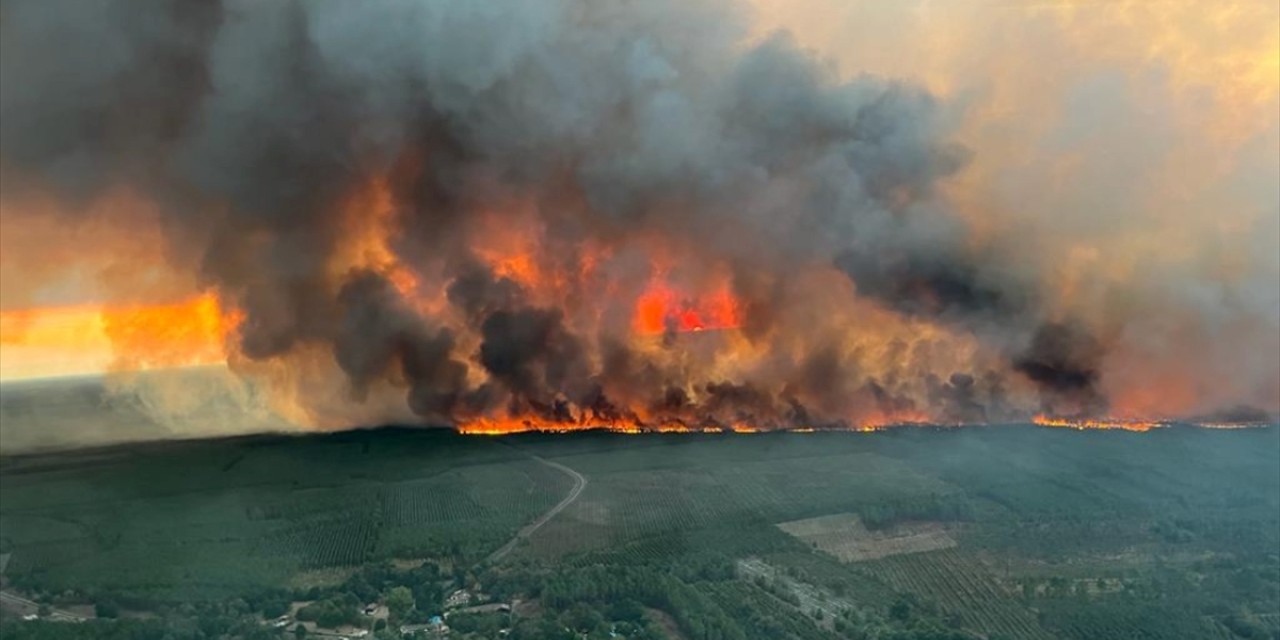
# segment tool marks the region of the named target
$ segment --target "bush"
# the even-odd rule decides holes
[[[112,619],[118,618],[120,613],[118,605],[111,601],[101,601],[95,604],[95,616],[99,618]]]
[[[270,619],[278,618],[288,613],[289,609],[288,603],[280,600],[270,600],[264,602],[261,609],[263,617]]]
[[[358,609],[344,598],[336,598],[310,604],[298,611],[297,619],[301,621],[311,621],[324,628],[333,628],[347,624],[355,624],[359,621]]]

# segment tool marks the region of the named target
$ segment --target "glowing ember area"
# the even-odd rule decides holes
[[[226,362],[226,338],[239,320],[238,315],[224,310],[214,294],[206,294],[172,304],[96,306],[88,305],[28,309],[0,312],[0,342],[4,353],[1,379],[7,380],[215,364]]]
[[[1053,417],[1042,415],[1038,415],[1033,418],[1033,423],[1042,426],[1076,429],[1080,430],[1089,429],[1107,429],[1143,432],[1156,428],[1167,426],[1166,423],[1135,420],[1113,419],[1070,419]]]
[[[545,433],[563,433],[590,430],[598,430],[625,434],[668,433],[700,433],[704,434],[723,433],[749,434],[781,430],[796,433],[813,433],[821,430],[811,427],[798,426],[781,429],[762,429],[747,424],[713,425],[692,426],[679,423],[668,423],[651,425],[628,422],[576,423],[548,421],[532,417],[507,419],[480,419],[459,423],[456,428],[459,432],[468,435],[503,435],[534,432]],[[861,425],[841,430],[872,431],[895,425]],[[828,432],[834,429],[821,429]]]
[[[659,433],[719,432],[723,429],[709,428],[705,429],[693,428],[678,424],[671,424],[648,426],[627,422],[590,424],[586,423],[580,424],[545,420],[533,416],[522,418],[498,419],[478,419],[457,424],[457,431],[469,435],[500,435],[529,432],[558,433],[595,429],[628,434]]]
[[[457,431],[470,435],[497,435],[530,432],[558,433],[588,430],[599,430],[630,434],[653,433],[756,433],[766,430],[744,423],[728,423],[722,424],[710,421],[650,421],[639,417],[606,419],[584,416],[577,419],[560,419],[541,417],[535,413],[523,416],[499,418],[489,417],[474,418],[462,421],[456,425]]]
[[[602,419],[594,417],[582,417],[578,419],[562,419],[544,418],[534,414],[517,417],[495,418],[487,417],[464,420],[456,425],[457,431],[469,435],[499,435],[530,432],[559,433],[589,430],[598,430],[628,434],[659,433],[730,433],[747,434],[774,431],[786,431],[796,433],[812,433],[822,431],[876,431],[893,427],[920,426],[932,424],[923,413],[912,413],[904,416],[868,418],[859,423],[830,424],[818,427],[801,424],[773,425],[763,427],[744,422],[721,422],[691,417],[680,421],[654,421],[637,417],[629,419]]]
[[[636,301],[633,325],[635,332],[644,335],[653,335],[669,332],[691,332],[737,328],[741,326],[740,305],[731,292],[724,288],[702,298],[690,297],[660,282],[652,282]]]

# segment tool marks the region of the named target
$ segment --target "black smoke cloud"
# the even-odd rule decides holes
[[[1103,349],[1096,339],[1078,325],[1061,323],[1046,323],[1038,327],[1028,347],[1014,358],[1015,368],[1045,389],[1046,408],[1052,412],[1059,408],[1055,404],[1065,403],[1083,413],[1094,413],[1105,408],[1105,400],[1098,395],[1097,386]]]
[[[450,358],[454,347],[454,337],[446,327],[432,330],[430,322],[407,307],[392,284],[376,273],[363,272],[351,275],[338,293],[338,303],[343,308],[341,324],[333,343],[335,359],[350,380],[358,397],[370,385],[398,365],[402,376],[409,386],[408,402],[414,411],[425,416],[439,417],[451,415],[464,390],[465,365]]]
[[[6,194],[51,189],[73,205],[123,184],[160,202],[178,266],[192,268],[244,313],[237,349],[253,361],[280,358],[311,344],[330,350],[359,402],[368,387],[386,379],[405,386],[412,410],[436,420],[515,406],[560,417],[579,411],[605,418],[642,405],[687,421],[838,421],[848,395],[883,413],[920,408],[959,420],[999,419],[1000,373],[988,370],[940,372],[926,397],[907,399],[848,357],[824,360],[815,345],[804,370],[788,381],[760,369],[734,380],[692,376],[693,363],[630,351],[624,322],[587,327],[574,308],[553,308],[482,265],[469,246],[479,217],[507,197],[537,201],[541,226],[559,247],[659,231],[684,239],[717,262],[729,265],[747,311],[745,332],[758,342],[770,340],[787,280],[810,268],[838,268],[853,282],[859,295],[900,313],[971,334],[1009,355],[1009,369],[1043,388],[1047,402],[1064,397],[1097,405],[1097,341],[1047,322],[1027,281],[1011,277],[992,252],[972,248],[968,231],[935,195],[937,185],[963,167],[968,153],[948,141],[948,107],[909,84],[868,77],[845,82],[782,34],[745,48],[739,9],[725,2],[537,0],[499,6],[470,2],[392,0],[358,3],[251,2],[60,2],[7,0],[0,7],[3,46],[0,151]],[[393,249],[408,266],[443,265],[448,318],[424,315],[376,267],[334,274],[330,265],[346,239],[341,200],[373,176],[389,176],[399,232]],[[600,293],[575,289],[574,300]]]

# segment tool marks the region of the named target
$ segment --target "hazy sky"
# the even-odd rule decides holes
[[[455,278],[457,265],[430,262],[460,241],[500,276],[509,268],[536,304],[547,304],[553,257],[527,258],[526,231],[571,228],[580,264],[597,264],[596,244],[610,245],[605,269],[630,296],[679,296],[629,272],[627,252],[652,252],[654,230],[675,229],[707,263],[672,277],[704,298],[767,307],[770,341],[711,350],[691,381],[732,380],[780,390],[821,368],[813,353],[839,352],[838,373],[859,382],[815,392],[814,405],[859,412],[825,395],[880,397],[885,388],[932,416],[970,404],[1032,406],[1034,372],[1047,367],[1134,417],[1205,414],[1241,405],[1280,412],[1280,5],[1270,0],[1224,1],[802,0],[678,3],[611,9],[548,0],[507,16],[459,5],[421,23],[386,19],[411,3],[389,2],[379,10],[252,10],[231,1],[224,14],[103,27],[118,18],[42,10],[37,2],[5,5],[4,167],[8,176],[0,202],[1,380],[220,361],[225,343],[235,364],[299,395],[325,399],[384,393],[384,362],[341,332],[372,317],[348,315],[321,328],[305,326],[314,283],[339,306],[337,270],[400,264],[379,274],[400,289]],[[395,218],[397,158],[371,188],[362,167],[326,157],[337,146],[374,158],[409,131],[456,165],[469,191],[518,192],[501,203],[467,201],[468,223],[445,243],[431,220]],[[479,349],[482,337],[442,285],[413,301],[412,312],[461,333],[449,350]],[[842,127],[847,106],[878,112],[876,148],[812,141]],[[569,302],[565,331],[604,340],[634,323]],[[1085,353],[1034,355],[1045,323],[1069,320],[1087,336]],[[838,264],[858,286],[856,297],[781,243],[763,241],[797,229],[795,246]],[[433,373],[473,392],[486,381],[525,385],[476,355],[459,375]],[[304,29],[316,47],[314,67],[285,67],[289,30]],[[833,168],[839,150],[867,191],[843,192]],[[821,200],[854,211],[853,231],[824,222]],[[667,373],[692,366],[638,346],[632,351]],[[42,32],[80,36],[91,56],[54,44]],[[566,197],[556,167],[572,166],[582,202]],[[355,225],[331,203],[354,197],[367,206]],[[615,93],[635,119],[634,129],[612,128]],[[262,190],[301,177],[320,177],[301,194]],[[726,210],[741,211],[751,232],[724,233]],[[600,367],[604,351],[550,351]],[[582,210],[571,222],[539,212],[548,203]],[[376,237],[390,221],[404,227],[405,244]],[[795,150],[795,161],[756,160],[772,147]],[[609,44],[640,34],[631,52],[613,59]],[[634,219],[623,242],[599,228]],[[572,92],[547,90],[575,72],[584,78]],[[702,263],[668,242],[676,264]],[[142,125],[129,117],[141,104],[156,106]],[[788,281],[788,293],[763,293],[774,278]],[[884,211],[909,212],[906,223],[884,223]],[[247,256],[257,244],[274,247],[272,258]],[[242,225],[239,211],[275,210]],[[459,158],[485,160],[486,172],[473,172]],[[224,334],[241,318],[245,342]],[[418,82],[434,88],[428,101],[415,98]],[[286,304],[258,289],[299,296]],[[741,312],[749,329],[766,314]],[[684,313],[711,314],[704,299]],[[671,213],[698,201],[696,216]],[[513,68],[544,74],[520,80]],[[403,413],[403,391],[388,395]],[[313,261],[278,258],[293,250]],[[889,259],[859,257],[881,248]]]
[[[916,79],[952,101],[962,122],[959,136],[973,151],[971,163],[947,188],[950,196],[979,229],[1016,236],[1026,259],[1051,264],[1046,273],[1061,294],[1056,305],[1088,309],[1099,318],[1114,318],[1126,349],[1115,354],[1111,383],[1135,396],[1129,405],[1155,409],[1195,397],[1211,386],[1195,378],[1238,378],[1240,386],[1221,393],[1260,391],[1257,397],[1279,403],[1280,313],[1280,4],[1268,0],[1200,1],[1016,0],[889,1],[791,0],[757,3],[761,31],[784,27],[847,75],[868,73]]]

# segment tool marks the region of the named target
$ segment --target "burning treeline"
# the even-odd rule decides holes
[[[953,110],[916,85],[871,77],[845,81],[783,35],[747,45],[734,7],[716,2],[626,3],[545,0],[505,4],[399,1],[359,3],[163,2],[141,9],[134,1],[76,5],[16,1],[3,4],[3,174],[8,227],[30,203],[41,203],[76,224],[100,214],[103,201],[148,211],[147,226],[162,232],[163,262],[148,268],[192,275],[202,336],[221,339],[232,370],[268,381],[300,420],[327,425],[403,417],[479,431],[525,428],[711,429],[842,428],[909,422],[971,423],[1047,416],[1126,416],[1133,408],[1112,405],[1106,386],[1109,356],[1129,339],[1122,326],[1064,304],[1040,266],[1017,258],[1018,234],[975,233],[938,188],[965,167],[971,153],[952,141]],[[183,357],[149,357],[147,342],[124,330],[117,364],[182,363]],[[1234,400],[1276,410],[1273,390]],[[109,244],[133,231],[116,227],[99,240]],[[1214,411],[1209,398],[1176,410]],[[222,319],[208,321],[210,299]]]

